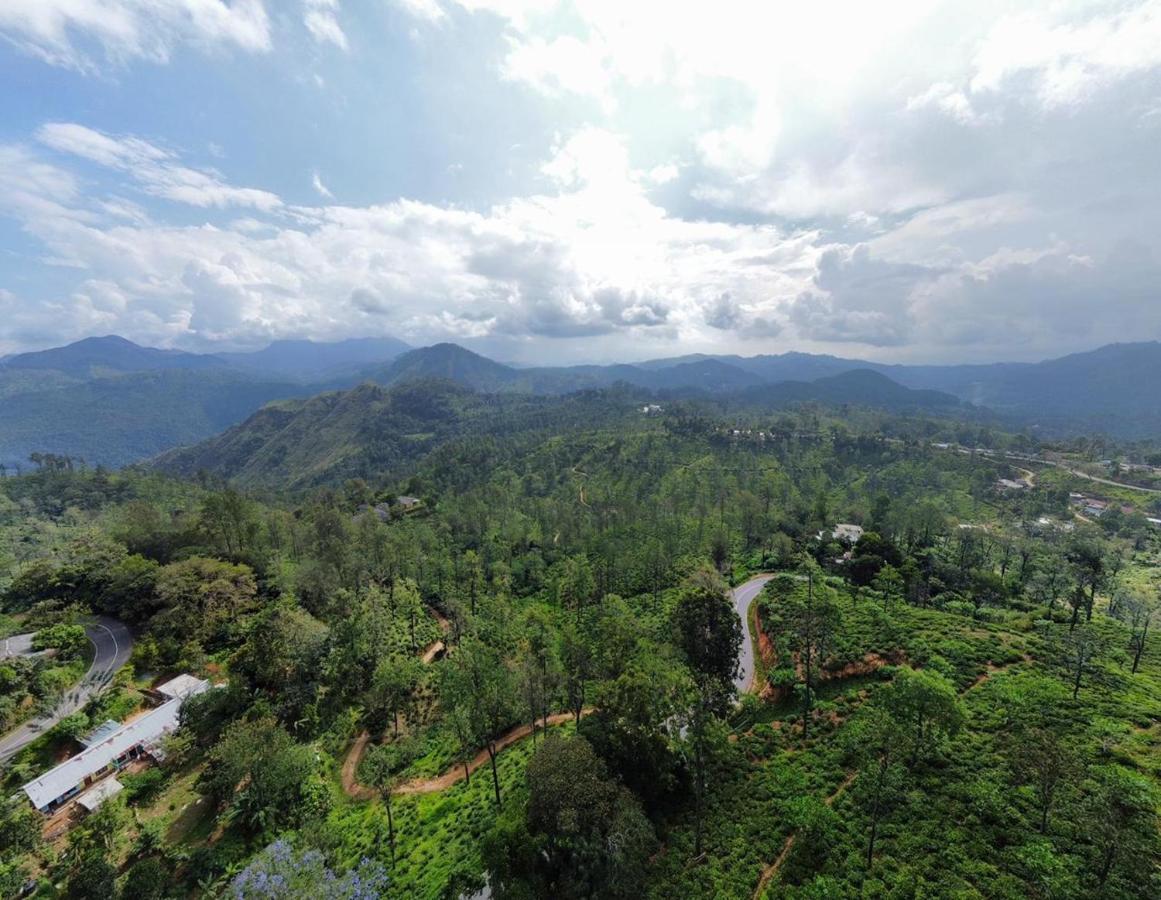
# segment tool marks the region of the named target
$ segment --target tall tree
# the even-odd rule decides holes
[[[902,667],[885,693],[885,707],[900,725],[910,752],[909,766],[913,766],[936,749],[940,740],[947,736],[954,736],[962,725],[963,717],[954,687],[947,678],[936,672]]]
[[[506,728],[517,718],[515,710],[515,689],[512,673],[498,652],[476,637],[471,636],[464,639],[443,668],[443,678],[441,684],[441,698],[445,709],[463,709],[466,713],[477,743],[487,750],[492,772],[496,806],[502,803],[500,784],[496,761],[497,748],[496,741]]]
[[[1055,731],[1044,728],[1033,728],[1022,735],[1013,748],[1013,765],[1018,776],[1031,787],[1039,813],[1038,831],[1042,834],[1047,833],[1050,814],[1062,791],[1075,780],[1081,770],[1076,754],[1066,741]]]
[[[676,642],[683,654],[696,686],[695,700],[689,713],[689,729],[695,800],[695,849],[700,854],[703,834],[704,802],[707,789],[707,777],[714,734],[713,720],[727,711],[734,689],[733,680],[738,670],[738,656],[742,639],[741,623],[727,594],[725,584],[715,573],[704,570],[695,574],[682,588],[674,608],[673,625]]]

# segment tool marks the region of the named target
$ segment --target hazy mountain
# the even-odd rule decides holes
[[[1161,342],[1110,345],[1096,350],[1037,363],[1001,363],[978,365],[891,365],[830,356],[795,353],[749,357],[730,356],[694,356],[655,360],[640,364],[640,368],[656,372],[670,371],[677,363],[711,359],[744,370],[769,382],[790,381],[808,382],[858,369],[877,372],[907,388],[940,391],[1002,415],[1012,426],[1044,428],[1052,433],[1074,433],[1078,431],[1101,431],[1118,438],[1133,439],[1161,435],[1161,397],[1150,387],[1161,382]]]
[[[972,403],[985,406],[1006,417],[1029,426],[1041,426],[1052,431],[1094,430],[1127,439],[1155,437],[1161,432],[1161,396],[1155,388],[1161,381],[1161,342],[1110,345],[1091,351],[1034,364],[1000,364],[984,366],[928,367],[892,367],[886,373],[906,385],[946,390]]]
[[[0,418],[0,461],[8,465],[26,465],[29,454],[38,451],[80,457],[92,464],[119,466],[146,458],[173,447],[199,441],[245,418],[271,400],[298,395],[307,390],[302,385],[256,378],[223,367],[201,371],[167,369],[129,374],[16,393],[2,399],[3,414]]]
[[[185,369],[200,370],[223,367],[223,362],[215,356],[144,347],[120,337],[111,335],[84,339],[61,347],[9,356],[0,362],[0,373],[10,370],[48,370],[83,379],[104,375],[159,370]]]
[[[534,370],[518,370],[494,361],[455,344],[442,343],[407,352],[386,367],[366,373],[371,380],[384,385],[424,379],[444,379],[479,392],[494,393],[510,390],[525,375]],[[526,392],[538,392],[529,388]]]
[[[0,363],[0,462],[22,463],[33,450],[83,456],[92,463],[119,465],[202,439],[240,421],[269,401],[353,386],[362,378],[389,386],[436,377],[484,394],[560,395],[623,384],[663,396],[736,396],[771,407],[805,401],[899,409],[955,410],[955,398],[996,413],[1010,426],[1039,428],[1050,434],[1102,431],[1120,439],[1161,435],[1161,398],[1151,387],[1161,382],[1161,343],[1122,344],[1044,362],[961,366],[901,366],[798,353],[749,357],[693,355],[630,365],[513,368],[448,342],[406,352],[386,364],[359,369],[356,360],[394,352],[404,345],[391,339],[316,344],[308,341],[280,342],[254,354],[204,355],[146,348],[117,337],[91,338],[60,348],[12,356]]]
[[[395,338],[360,338],[326,343],[307,340],[290,340],[276,341],[260,351],[233,353],[218,353],[217,357],[234,366],[278,376],[302,379],[317,379],[388,362],[411,349],[409,345]]]
[[[553,434],[582,423],[592,424],[625,416],[639,416],[640,397],[610,392],[589,392],[560,397],[533,396],[525,393],[481,394],[447,380],[409,380],[390,388],[366,382],[348,391],[329,392],[302,400],[281,401],[265,407],[240,424],[195,446],[170,451],[150,463],[159,469],[186,477],[204,469],[251,488],[292,489],[387,473],[462,435]]]

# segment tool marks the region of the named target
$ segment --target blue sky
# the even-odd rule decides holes
[[[191,348],[259,346],[275,338],[395,335],[416,344],[452,339],[505,359],[534,362],[634,359],[695,351],[754,353],[799,349],[904,361],[1035,359],[1115,341],[1161,338],[1161,195],[1155,160],[1161,141],[1161,2],[789,4],[725,0],[712,4],[530,0],[9,0],[0,11],[0,353],[46,346],[92,334],[119,333],[144,343]]]

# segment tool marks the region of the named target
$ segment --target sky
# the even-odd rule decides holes
[[[1146,2],[689,2],[549,0],[4,0],[0,5],[0,355],[112,332],[142,343],[195,350],[256,348],[276,339],[393,335],[418,346],[448,339],[507,361],[533,363],[625,361],[697,352],[752,354],[797,350],[902,362],[1035,360],[1121,341],[1161,339],[1161,0]]]

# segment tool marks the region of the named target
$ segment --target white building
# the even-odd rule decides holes
[[[838,523],[833,530],[832,537],[834,540],[852,544],[856,543],[864,535],[864,529],[860,526],[854,524],[842,523]]]
[[[178,727],[180,710],[186,699],[210,688],[210,682],[183,674],[159,687],[156,691],[169,699],[144,715],[114,730],[103,726],[90,736],[94,741],[78,754],[25,785],[23,789],[35,808],[44,813],[51,813],[126,764],[143,756],[155,756],[158,741]],[[101,793],[96,803],[102,802],[111,794]]]

